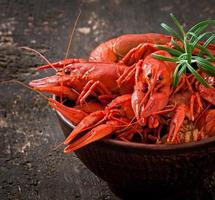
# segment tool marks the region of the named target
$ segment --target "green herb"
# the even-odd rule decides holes
[[[215,24],[215,20],[209,20],[203,21],[198,23],[192,27],[186,32],[183,26],[172,13],[170,15],[178,30],[177,31],[163,22],[161,25],[169,34],[173,36],[171,40],[171,44],[172,44],[174,48],[172,48],[160,45],[155,45],[158,49],[167,51],[169,53],[173,56],[171,58],[159,55],[155,53],[152,54],[153,57],[158,59],[172,62],[176,62],[177,64],[176,68],[173,74],[173,86],[176,87],[181,76],[188,71],[194,75],[196,79],[202,83],[205,87],[209,87],[208,83],[205,80],[197,71],[193,66],[196,66],[207,74],[215,76],[215,67],[210,63],[215,60],[215,58],[207,48],[209,44],[215,40],[215,33],[211,32],[206,32],[202,33],[210,24]],[[198,55],[192,55],[194,49],[198,49],[199,51]],[[182,43],[184,47],[179,46],[178,42]],[[198,43],[203,40],[206,42]]]

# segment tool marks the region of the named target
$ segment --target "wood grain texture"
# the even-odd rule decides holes
[[[160,27],[161,22],[170,22],[169,12],[173,12],[186,26],[207,18],[215,18],[214,0],[206,0],[199,3],[195,0],[186,1],[158,0],[151,1],[145,0],[134,1],[130,0],[113,0],[109,1],[87,0],[82,4],[79,0],[36,0],[10,0],[0,0],[0,81],[16,79],[27,83],[31,80],[54,73],[50,69],[40,73],[33,71],[34,67],[45,63],[32,53],[18,48],[22,46],[27,46],[35,49],[42,53],[52,62],[64,58],[70,32],[81,7],[82,13],[75,32],[69,54],[70,57],[88,57],[90,51],[103,41],[116,36],[127,33],[164,32]],[[74,154],[64,155],[62,143],[64,138],[56,117],[43,98],[35,93],[15,83],[0,84],[0,199],[36,199],[45,200],[53,199],[64,200],[75,199],[80,200],[97,199],[118,199],[110,190],[105,182],[101,180],[86,168]],[[215,187],[214,178],[209,177],[205,185],[210,185],[209,189],[210,193],[206,194],[207,199],[215,198]]]

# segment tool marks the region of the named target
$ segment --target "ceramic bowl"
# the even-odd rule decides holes
[[[90,144],[76,151],[75,152],[79,159],[96,175],[108,183],[111,190],[118,196],[125,199],[128,198],[132,199],[136,196],[148,196],[161,199],[169,199],[179,199],[183,198],[188,199],[188,195],[194,195],[201,189],[204,179],[210,175],[215,171],[215,136],[201,141],[174,145],[156,144],[144,144],[129,142],[131,143],[110,139],[104,139]],[[66,138],[74,127],[72,124],[59,113],[57,113],[59,121]]]

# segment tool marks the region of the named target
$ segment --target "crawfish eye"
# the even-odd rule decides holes
[[[117,109],[121,109],[121,105],[116,105],[115,108]]]
[[[149,79],[152,77],[152,73],[148,73],[147,76]]]
[[[143,84],[142,90],[144,93],[148,91],[148,85],[147,84]]]
[[[160,81],[164,79],[163,75],[159,75],[158,80],[160,80]]]
[[[66,68],[65,67],[64,72],[65,74],[69,74],[71,72]]]
[[[163,87],[159,87],[158,89],[157,87],[157,92],[160,93],[162,88]]]
[[[165,78],[161,75],[159,75],[157,81],[158,82],[159,82]]]

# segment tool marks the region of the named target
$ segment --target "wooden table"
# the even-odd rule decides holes
[[[15,79],[27,83],[31,80],[54,73],[53,71],[35,72],[33,67],[46,63],[33,53],[19,48],[25,46],[35,49],[44,55],[48,60],[53,61],[64,59],[69,37],[80,7],[82,13],[75,32],[69,53],[69,57],[88,57],[90,51],[103,41],[122,34],[129,33],[159,32],[164,33],[160,26],[161,22],[170,23],[169,12],[173,13],[187,26],[208,18],[215,18],[214,0],[201,1],[191,0],[187,1],[157,0],[152,1],[142,0],[137,1],[127,0],[115,0],[109,1],[87,0],[82,4],[76,0],[45,0],[29,0],[0,0],[0,81]],[[73,199],[107,199],[118,199],[109,189],[106,184],[86,168],[74,154],[64,155],[62,143],[64,138],[54,113],[48,106],[45,99],[17,83],[0,84],[0,199],[56,199],[60,200]],[[208,199],[215,198],[215,181],[210,177],[211,187],[206,195]]]

